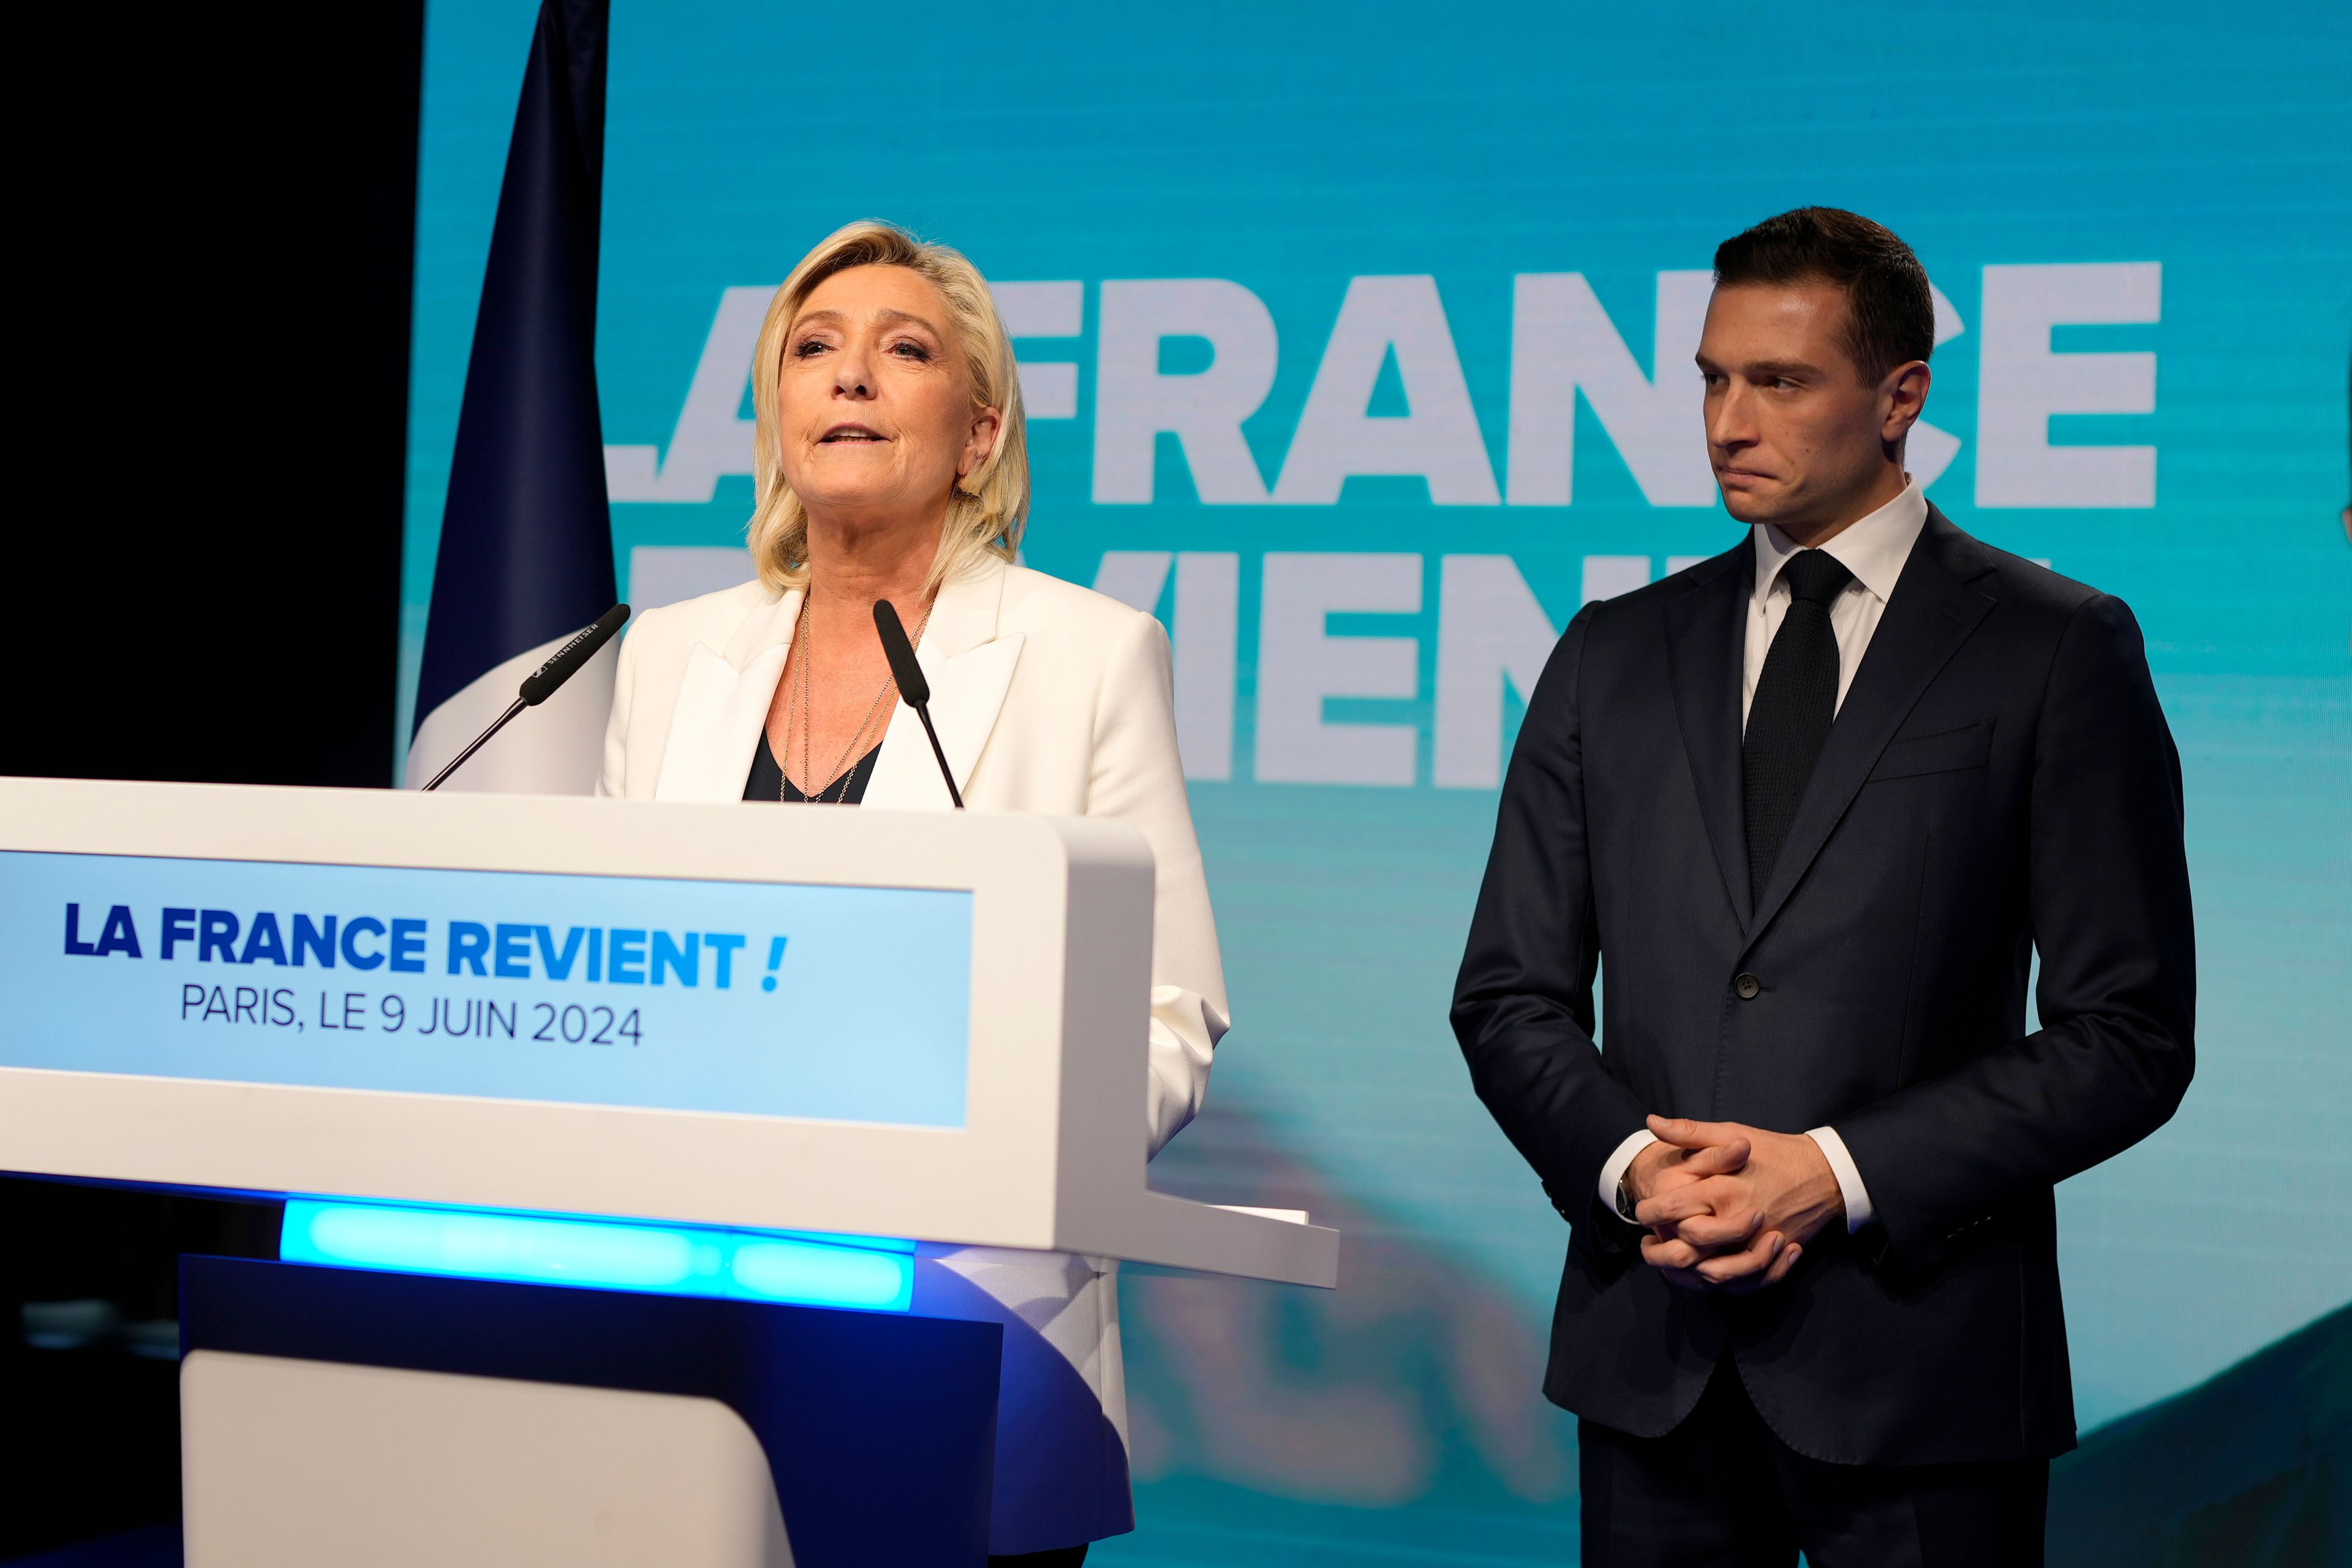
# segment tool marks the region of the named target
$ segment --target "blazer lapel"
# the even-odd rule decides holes
[[[1025,638],[1018,632],[999,637],[997,628],[1007,570],[993,561],[942,587],[916,654],[931,689],[929,711],[960,794],[965,791],[1002,710]],[[862,804],[883,809],[952,809],[919,717],[901,700],[894,712]]]
[[[803,595],[796,591],[785,594],[772,605],[749,616],[723,653],[699,642],[691,649],[674,708],[655,793],[656,801],[738,802],[789,651]]]
[[[1754,545],[1748,538],[1715,560],[1686,592],[1664,605],[1669,678],[1684,743],[1706,828],[1732,909],[1744,921],[1749,910],[1749,895],[1742,798],[1741,692],[1746,612],[1754,582]]]
[[[1928,520],[1911,552],[1822,748],[1780,857],[1748,925],[1751,942],[1769,926],[1830,837],[1893,735],[1929,685],[1990,611],[1995,601],[1966,585],[1991,564],[1976,556],[1967,537],[1931,506]]]

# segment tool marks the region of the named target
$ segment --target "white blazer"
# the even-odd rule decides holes
[[[1147,1089],[1140,1131],[1152,1155],[1197,1112],[1228,1013],[1220,954],[1175,737],[1170,642],[1157,620],[1108,597],[1027,569],[990,560],[941,587],[917,653],[931,688],[930,713],[959,788],[971,809],[1121,818],[1142,831],[1157,861]],[[792,641],[803,594],[772,595],[758,581],[643,614],[622,645],[598,794],[632,799],[739,802]],[[1013,1400],[1000,1426],[994,1552],[1050,1549],[1111,1533],[1105,1517],[1125,1509],[1125,1415],[1113,1264],[1052,1254],[961,1247],[930,1254],[1002,1307],[988,1315],[1034,1329],[1084,1380],[1118,1437],[1116,1508],[1107,1497],[1080,1507],[1069,1475],[1024,1474]],[[862,804],[886,809],[951,809],[919,718],[902,701],[895,710]],[[1072,1446],[1066,1431],[1034,1446],[1066,1458]]]

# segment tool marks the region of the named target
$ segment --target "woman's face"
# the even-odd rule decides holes
[[[959,479],[977,468],[993,446],[1000,422],[996,409],[974,409],[971,381],[945,301],[929,280],[904,267],[868,264],[835,274],[813,290],[791,325],[782,362],[777,409],[783,478],[813,514],[835,511],[938,515]]]

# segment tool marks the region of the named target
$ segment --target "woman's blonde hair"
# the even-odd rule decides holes
[[[906,268],[929,280],[944,298],[972,388],[974,409],[995,408],[1001,416],[996,442],[976,468],[956,483],[926,589],[929,592],[986,554],[1013,560],[1024,528],[1029,492],[1024,416],[1013,349],[982,274],[962,254],[882,221],[863,220],[840,228],[813,248],[781,286],[769,307],[753,357],[755,510],[749,527],[749,545],[763,583],[774,593],[804,586],[807,580],[807,514],[782,472],[778,405],[782,363],[791,325],[811,294],[827,279],[858,266],[881,265]]]

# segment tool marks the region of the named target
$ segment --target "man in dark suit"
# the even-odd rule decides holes
[[[1934,310],[1925,271],[1895,235],[1853,214],[1811,207],[1778,216],[1723,244],[1699,353],[1710,453],[1727,510],[1753,530],[1729,552],[1575,616],[1533,694],[1509,770],[1452,1016],[1476,1090],[1571,1227],[1545,1392],[1580,1418],[1586,1568],[1649,1564],[1963,1564],[2039,1563],[2049,1460],[2075,1441],[2055,1248],[2053,1184],[2133,1145],[2172,1115],[2192,1074],[2194,954],[2178,761],[2131,615],[2119,601],[1969,538],[1926,501],[1901,460],[1928,390]],[[2025,1030],[2028,972],[2039,950],[2039,1029]],[[1594,976],[1605,962],[1603,1027],[1595,1049]]]

